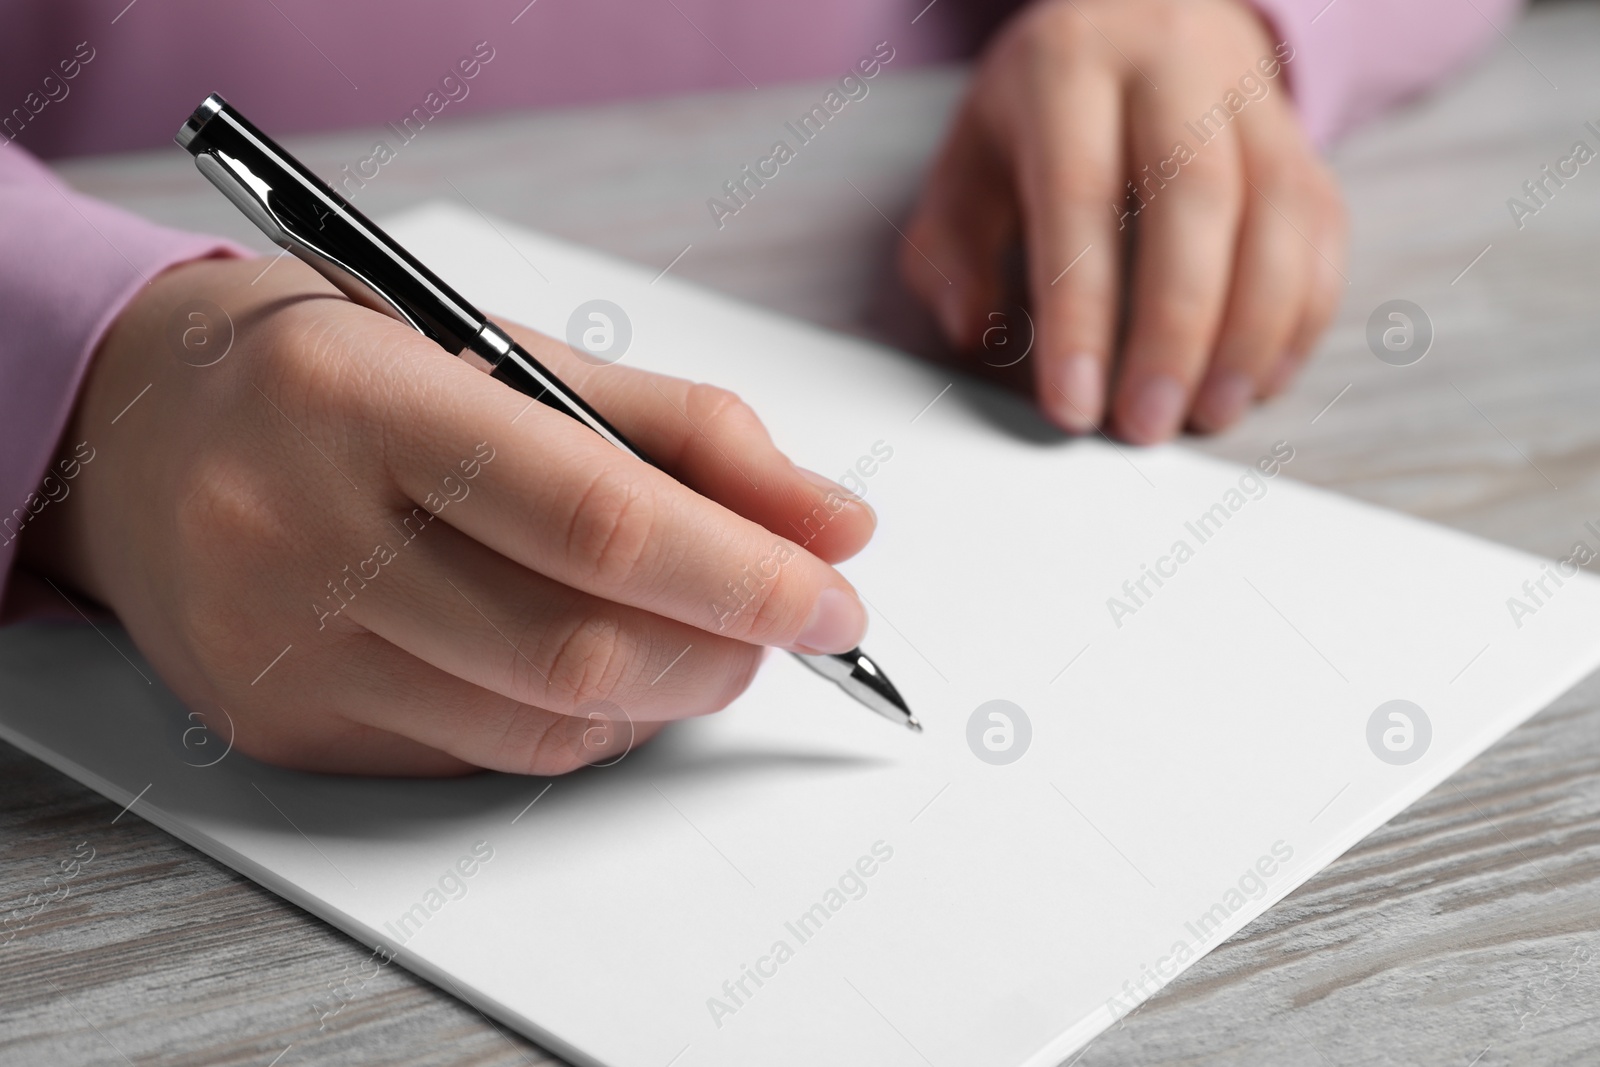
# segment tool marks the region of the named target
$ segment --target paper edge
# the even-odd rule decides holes
[[[1439,768],[1421,775],[1412,786],[1398,792],[1394,803],[1375,807],[1371,816],[1352,823],[1351,829],[1314,853],[1298,868],[1306,872],[1280,884],[1280,891],[1262,895],[1260,908],[1241,922],[1227,924],[1215,943],[1184,963],[1158,989],[1121,1016],[1110,1016],[1104,1004],[1067,1026],[1057,1038],[1045,1043],[1018,1063],[1016,1067],[1061,1067],[1119,1021],[1158,995],[1183,974],[1298,889],[1309,882],[1349,850],[1460,772],[1517,728],[1550,707],[1600,669],[1600,646],[1592,650],[1586,665],[1575,667],[1540,689],[1529,710],[1510,710],[1470,736],[1467,746],[1472,754],[1459,764],[1440,763]]]
[[[189,827],[149,800],[138,812],[131,809],[137,795],[21,734],[0,719],[0,738],[110,801],[126,805],[125,809],[152,825],[356,941],[375,950],[391,948],[372,930],[334,906],[319,900],[212,837]],[[579,1067],[611,1067],[606,1063],[472,987],[463,990],[443,971],[399,947],[390,959],[440,992],[460,1000],[486,1016],[497,1019],[545,1051]]]

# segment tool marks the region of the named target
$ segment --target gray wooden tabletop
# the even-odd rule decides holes
[[[1600,122],[1600,6],[1541,4],[1485,61],[1437,94],[1356,135],[1334,153],[1353,209],[1354,245],[1344,309],[1295,389],[1224,436],[1191,443],[1212,454],[1246,462],[1279,437],[1296,444],[1295,477],[1544,555],[1564,554],[1600,511],[1600,167],[1586,167],[1519,230],[1505,204],[1521,187]],[[1088,1048],[1079,1065],[1265,1063],[1316,1067],[1392,1063],[1462,1066],[1600,1063],[1600,676],[1588,679],[1214,952]],[[0,1064],[539,1064],[556,1062],[455,999],[391,966],[363,985],[337,1015],[319,1020],[332,987],[363,968],[370,951],[28,756],[0,744],[0,906],[36,892],[60,859],[92,854],[67,897],[41,912],[0,954]],[[957,69],[883,76],[870,95],[719,231],[704,202],[818,95],[815,86],[786,87],[430,126],[356,198],[374,216],[442,197],[663,269],[788,314],[914,346],[924,343],[891,279],[897,220],[904,217],[964,77]],[[262,243],[233,209],[201,184],[186,157],[171,149],[147,156],[75,162],[60,169],[75,186],[160,220]],[[1378,305],[1397,297],[1420,305],[1437,331],[1428,357],[1406,368],[1383,364],[1367,348],[1366,323]],[[313,168],[332,173],[369,153],[373,131],[288,141]]]

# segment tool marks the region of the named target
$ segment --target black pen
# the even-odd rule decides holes
[[[581,422],[620,449],[643,462],[661,468],[630,443],[594,409],[489,320],[311,172],[241,116],[217,94],[212,94],[195,110],[176,135],[176,142],[195,157],[198,170],[274,242],[310,265],[356,303],[401,320],[447,350],[479,367],[497,380]],[[858,648],[843,654],[793,654],[871,710],[918,731],[922,726],[877,664]]]

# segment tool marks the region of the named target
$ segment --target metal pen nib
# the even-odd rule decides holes
[[[922,727],[894,686],[875,662],[858,648],[846,653],[825,655],[792,654],[817,673],[834,682],[857,701],[886,718],[920,732]]]

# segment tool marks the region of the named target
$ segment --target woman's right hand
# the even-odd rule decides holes
[[[119,317],[97,353],[60,451],[94,457],[21,537],[24,563],[112,607],[165,681],[217,731],[225,708],[241,751],[271,762],[310,770],[382,774],[453,774],[476,768],[549,775],[612,758],[674,719],[721,709],[750,683],[766,645],[811,652],[842,652],[859,644],[867,619],[853,588],[830,565],[859,551],[874,529],[872,511],[829,480],[797,468],[775,447],[752,410],[727,391],[619,366],[588,366],[558,341],[509,326],[512,334],[681,482],[627,456],[575,421],[496,382],[399,323],[349,302],[290,257],[263,272],[264,261],[199,261],[162,273]],[[204,367],[229,327],[195,301],[223,308],[234,336],[225,357]],[[805,531],[804,548],[778,531]]]

